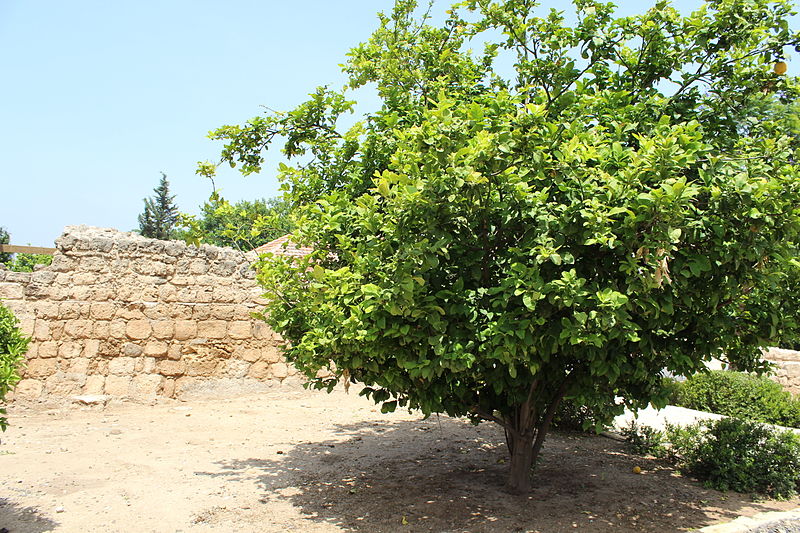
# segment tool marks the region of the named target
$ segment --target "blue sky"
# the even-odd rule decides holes
[[[180,210],[194,214],[211,192],[211,183],[193,174],[198,160],[216,160],[221,146],[205,137],[208,131],[224,124],[240,123],[262,112],[262,105],[281,110],[291,109],[318,85],[342,86],[344,79],[339,67],[350,48],[368,37],[376,25],[375,12],[390,9],[393,0],[295,0],[291,2],[271,0],[160,0],[117,1],[0,0],[0,133],[0,224],[11,233],[12,243],[50,246],[66,225],[83,224],[129,230],[136,228],[143,198],[151,195],[162,171],[166,173]],[[278,185],[270,164],[263,173],[245,178],[231,170],[221,172],[216,185],[229,201],[276,196]],[[620,0],[621,12],[632,13],[651,3]],[[682,10],[695,8],[700,1],[686,0],[674,3]],[[544,6],[566,7],[566,2],[543,1]],[[797,60],[789,72],[797,74]],[[449,2],[436,2],[442,10]]]

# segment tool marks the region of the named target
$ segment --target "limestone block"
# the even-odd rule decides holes
[[[38,359],[29,360],[22,374],[26,378],[45,378],[54,374],[58,370],[57,360],[49,358],[45,359],[40,358]]]
[[[130,303],[126,305],[115,305],[115,316],[116,318],[128,321],[135,320],[143,320],[147,318],[144,313],[145,306],[140,303]]]
[[[209,266],[207,262],[203,260],[194,260],[189,263],[188,268],[189,273],[196,275],[206,274],[208,272]]]
[[[199,303],[209,303],[213,302],[213,289],[210,287],[206,287],[199,289],[196,293],[196,301]]]
[[[191,376],[200,376],[209,377],[214,375],[217,371],[218,360],[211,358],[206,359],[190,360],[186,362],[186,370],[185,374]]]
[[[134,373],[136,359],[131,357],[117,357],[110,360],[108,364],[108,373],[116,375],[130,375]]]
[[[252,337],[252,326],[251,322],[247,321],[234,321],[229,323],[228,328],[228,335],[234,339],[244,339]]]
[[[264,340],[268,340],[272,339],[273,333],[267,324],[261,321],[257,321],[252,325],[253,335],[256,339]]]
[[[48,321],[41,319],[37,319],[34,327],[33,338],[37,341],[45,341],[51,339],[51,333]]]
[[[56,273],[48,270],[40,270],[32,273],[30,277],[31,283],[35,283],[47,286],[53,284],[56,277]]]
[[[132,357],[137,357],[143,354],[143,348],[139,345],[131,342],[123,344],[122,352],[125,356]]]
[[[25,284],[30,282],[31,277],[31,273],[27,272],[16,272],[10,271],[6,273],[5,280],[8,282],[22,283]]]
[[[144,352],[146,356],[153,357],[166,357],[168,352],[169,347],[167,343],[163,342],[155,341],[150,341],[145,345]]]
[[[192,318],[194,304],[180,304],[174,304],[169,307],[170,311],[170,316],[172,319],[183,320],[188,320]]]
[[[105,388],[104,393],[110,395],[120,397],[127,397],[131,378],[126,376],[120,376],[110,375],[105,378]]]
[[[36,400],[41,397],[43,389],[43,385],[42,381],[34,379],[22,379],[17,385],[14,391],[14,397],[18,399],[31,400]]]
[[[175,275],[169,280],[172,285],[183,287],[185,286],[189,286],[194,284],[194,279],[188,276]]]
[[[109,320],[113,318],[117,307],[114,303],[108,302],[92,302],[90,309],[90,317],[96,320]]]
[[[236,296],[236,292],[233,288],[229,287],[214,287],[212,293],[212,301],[220,303],[232,303],[237,300]]]
[[[79,394],[82,390],[87,379],[85,375],[81,374],[60,372],[44,380],[44,388],[45,394],[55,396],[61,397]]]
[[[127,323],[126,330],[127,336],[132,339],[145,339],[150,336],[152,329],[149,320],[132,320]]]
[[[77,302],[63,302],[59,304],[59,318],[63,320],[79,319],[81,312],[80,304]]]
[[[65,321],[51,321],[50,326],[51,334],[51,338],[55,340],[60,340],[63,336]]]
[[[35,343],[30,343],[27,350],[26,355],[25,353],[26,358],[31,359],[36,358],[38,355],[38,345]]]
[[[216,310],[217,306],[211,305],[201,304],[193,306],[192,319],[196,321],[209,320],[215,318],[220,318],[224,319],[226,317],[220,317],[216,316]]]
[[[271,364],[275,364],[277,363],[284,362],[284,358],[283,353],[281,349],[275,346],[267,346],[262,349],[261,354],[263,360]]]
[[[45,319],[56,319],[59,315],[59,307],[58,303],[49,301],[37,301],[33,306],[37,317]]]
[[[224,367],[224,376],[232,378],[243,378],[247,375],[251,365],[245,361],[236,359],[232,359],[227,361]]]
[[[175,380],[166,378],[165,377],[162,381],[160,393],[163,396],[169,398],[174,398],[175,394]]]
[[[136,359],[136,364],[134,370],[135,375],[143,374],[151,374],[155,372],[156,364],[156,359],[149,357],[144,357]]]
[[[22,299],[24,296],[24,290],[22,285],[15,283],[10,283],[4,282],[0,284],[0,299]]]
[[[103,257],[99,256],[87,256],[80,259],[80,268],[85,271],[92,272],[101,272],[109,270],[109,265],[107,261],[105,261]]]
[[[89,359],[93,359],[98,355],[100,348],[100,339],[87,339],[84,343],[82,357]]]
[[[268,379],[270,376],[269,364],[263,361],[259,361],[251,365],[248,375],[253,378],[261,380]]]
[[[85,358],[77,358],[71,360],[67,369],[67,373],[87,374],[89,369],[90,360]]]
[[[29,318],[24,318],[17,316],[19,322],[18,326],[23,334],[28,337],[33,336],[35,327],[35,319],[31,317]]]
[[[113,338],[120,339],[126,338],[127,323],[122,320],[114,320],[110,322],[109,329],[109,336]]]
[[[213,339],[221,339],[225,337],[227,333],[227,322],[220,320],[208,320],[206,321],[202,321],[197,324],[197,332],[198,336]]]
[[[81,342],[77,341],[68,341],[60,343],[59,348],[59,355],[61,358],[68,359],[79,357],[81,355],[83,346]]]
[[[81,285],[73,285],[68,291],[68,298],[79,301],[89,301],[94,300],[95,296],[95,289],[93,286]]]
[[[92,332],[93,325],[91,321],[82,319],[66,320],[64,331],[65,335],[71,338],[80,339],[90,337]]]
[[[256,349],[250,348],[237,348],[237,350],[233,353],[243,360],[251,363],[256,361],[260,359],[261,355],[260,351]]]
[[[198,301],[196,297],[197,293],[196,289],[193,287],[184,287],[178,289],[177,294],[177,300],[181,302],[194,302]]]
[[[52,358],[58,356],[58,343],[54,341],[46,341],[38,344],[37,356],[40,358]]]
[[[172,343],[169,347],[167,353],[167,358],[174,360],[178,360],[182,358],[182,347],[180,343]]]
[[[85,394],[101,394],[104,392],[105,382],[106,378],[101,375],[88,375],[82,391]]]
[[[158,300],[164,302],[174,302],[178,300],[178,291],[174,286],[170,285],[161,285],[158,290]]]
[[[95,321],[93,329],[93,336],[97,338],[106,338],[111,337],[110,328],[110,321]]]
[[[91,272],[74,272],[73,275],[73,285],[93,285],[97,283],[98,279],[96,274]]]
[[[280,379],[285,379],[288,375],[288,366],[284,363],[277,362],[279,363],[274,363],[270,365],[270,375],[275,378]]]
[[[149,374],[139,375],[133,377],[130,383],[128,395],[132,400],[149,402],[154,401],[159,390],[161,389],[162,377],[157,375]]]
[[[151,323],[153,331],[153,336],[158,339],[171,339],[174,334],[174,323],[169,320],[156,320]]]
[[[159,361],[156,366],[156,371],[160,374],[166,376],[179,376],[186,373],[187,366],[185,362],[180,360],[170,360],[168,359]]]
[[[189,340],[197,337],[198,331],[197,323],[189,320],[176,320],[174,327],[174,338],[177,340]]]
[[[174,241],[169,241],[165,246],[164,250],[167,255],[172,256],[177,256],[186,251],[187,245],[183,243]]]

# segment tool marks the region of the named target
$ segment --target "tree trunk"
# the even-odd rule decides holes
[[[516,432],[509,435],[510,439],[510,449],[511,457],[509,474],[506,485],[506,490],[513,494],[527,494],[531,488],[531,468],[533,464],[533,448],[534,432],[528,432],[521,434]]]

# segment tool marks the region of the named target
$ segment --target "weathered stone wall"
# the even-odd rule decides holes
[[[286,365],[280,354],[280,338],[263,323],[250,315],[259,309],[260,292],[250,265],[256,256],[214,246],[191,247],[181,242],[147,239],[135,234],[82,226],[70,226],[57,241],[52,265],[27,274],[0,270],[0,299],[19,317],[23,331],[34,338],[27,356],[27,368],[14,394],[16,398],[41,399],[82,394],[102,394],[144,401],[153,400],[156,396],[177,397],[219,386],[232,391],[296,380],[294,368]]]
[[[793,394],[800,394],[800,351],[775,348],[769,348],[765,354],[765,358],[775,364],[775,373],[772,377]]]

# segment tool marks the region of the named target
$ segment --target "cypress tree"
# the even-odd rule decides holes
[[[174,236],[174,230],[178,217],[178,208],[174,202],[175,195],[169,195],[169,184],[166,175],[162,172],[162,177],[158,187],[154,188],[154,196],[144,199],[144,212],[138,216],[140,234],[149,238],[168,240]]]

